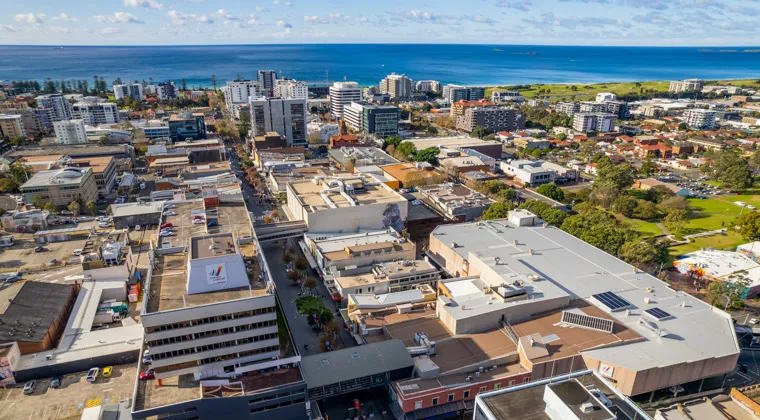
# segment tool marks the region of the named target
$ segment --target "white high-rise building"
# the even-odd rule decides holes
[[[610,132],[614,130],[617,115],[606,113],[574,113],[573,129],[578,131],[587,132],[595,131],[600,133],[605,132]]]
[[[716,111],[704,109],[688,109],[685,114],[685,119],[684,121],[691,129],[711,130],[715,128]]]
[[[251,99],[260,96],[257,94],[259,85],[257,81],[245,80],[240,81],[229,81],[225,86],[221,88],[224,96],[225,105],[228,111],[232,113],[234,108],[242,104],[247,104]]]
[[[334,118],[338,119],[343,118],[344,112],[344,107],[349,105],[353,102],[361,102],[362,94],[357,82],[335,82],[329,89],[330,110]]]
[[[119,116],[117,104],[108,102],[94,103],[78,102],[73,105],[73,110],[72,115],[74,119],[79,119],[83,120],[85,124],[89,125],[110,124],[114,124],[119,122]]]
[[[116,100],[122,100],[129,97],[136,101],[141,101],[145,99],[143,88],[142,84],[138,83],[131,83],[129,84],[121,84],[113,85],[113,89]]]
[[[307,135],[307,99],[291,99],[269,98],[262,97],[250,100],[250,110],[251,126],[254,136],[262,136],[270,132],[276,132],[282,136],[286,137],[288,146],[305,144]]]
[[[428,93],[426,92],[441,93],[442,91],[442,86],[440,82],[433,80],[425,80],[416,82],[416,91],[419,92]]]
[[[52,110],[51,115],[53,121],[69,120],[73,118],[72,113],[72,104],[61,94],[51,94],[47,95],[42,95],[35,98],[37,102],[38,107],[50,108]]]
[[[53,124],[57,140],[55,141],[59,144],[71,144],[88,143],[84,121],[80,119],[73,120],[57,121]]]
[[[275,83],[274,97],[277,97],[285,99],[308,99],[308,87],[306,82],[302,81],[297,81],[293,79],[278,79]]]
[[[599,103],[603,103],[609,101],[614,101],[618,100],[616,94],[607,92],[603,92],[601,93],[597,93],[596,98],[596,102]]]
[[[274,92],[275,84],[276,79],[277,81],[277,76],[275,70],[258,70],[258,81],[260,94],[268,96],[272,96]]]
[[[686,80],[675,81],[671,81],[669,87],[669,92],[679,93],[684,92],[694,92],[701,91],[704,86],[704,80],[700,79],[684,79]]]
[[[409,78],[402,74],[403,75],[392,73],[380,82],[379,87],[380,93],[389,94],[392,99],[407,98],[413,93],[414,87],[413,81]]]

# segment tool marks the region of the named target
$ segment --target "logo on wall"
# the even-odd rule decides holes
[[[207,280],[208,284],[214,284],[226,282],[226,267],[224,263],[218,264],[206,265]]]
[[[604,363],[600,364],[599,372],[601,375],[610,378],[612,378],[614,373],[614,367]]]

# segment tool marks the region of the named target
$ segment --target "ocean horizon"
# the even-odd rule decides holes
[[[700,78],[713,80],[760,78],[760,47],[610,47],[472,44],[282,44],[274,45],[125,46],[0,46],[0,80],[88,80],[91,84],[93,75],[101,76],[109,83],[118,76],[123,82],[153,78],[154,82],[171,80],[178,83],[184,78],[188,88],[211,86],[211,76],[215,74],[218,86],[236,78],[255,79],[258,69],[272,69],[278,71],[278,76],[319,83],[349,80],[364,86],[375,85],[390,72],[405,74],[414,80],[437,80],[443,83],[487,86],[525,84],[622,82]]]

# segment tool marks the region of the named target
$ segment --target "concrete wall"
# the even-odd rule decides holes
[[[161,212],[155,212],[157,213],[152,213],[128,216],[117,217],[113,217],[114,229],[122,229],[126,227],[132,228],[137,225],[144,226],[150,224],[156,224],[160,223],[161,217]]]
[[[29,380],[47,378],[86,371],[94,366],[108,366],[135,363],[138,361],[140,354],[140,349],[98,357],[81,359],[73,361],[34,368],[16,371],[14,373],[17,383],[22,383]]]
[[[309,231],[313,233],[326,232],[355,232],[361,229],[385,229],[389,226],[386,226],[384,220],[384,213],[389,205],[397,204],[400,215],[401,223],[400,222],[401,229],[396,226],[391,226],[399,230],[403,230],[403,225],[406,221],[408,213],[408,201],[403,199],[392,202],[385,202],[373,204],[361,204],[355,207],[347,207],[341,208],[320,210],[306,215],[306,219]],[[290,196],[287,201],[290,203]]]

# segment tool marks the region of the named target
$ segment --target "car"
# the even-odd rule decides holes
[[[26,395],[30,395],[31,394],[35,391],[37,383],[35,380],[33,380],[26,382],[23,389],[23,393]]]
[[[160,237],[164,237],[173,236],[173,233],[171,232],[160,232],[159,235]]]
[[[152,357],[149,350],[145,350],[145,351],[143,354],[143,364],[148,365],[152,364]]]
[[[218,226],[218,221],[216,220],[210,220],[209,222],[208,220],[207,226],[210,227]]]
[[[60,212],[61,215],[73,215],[73,212],[66,210]]]
[[[53,265],[57,264],[58,260],[54,258],[48,261],[49,266],[50,265]]]
[[[55,377],[51,380],[50,387],[51,388],[56,389],[60,387],[62,383],[62,380],[63,378],[59,376],[60,377]]]
[[[34,248],[34,252],[38,253],[48,251],[48,249],[42,246],[38,246]]]
[[[202,224],[204,223],[203,219],[194,219],[193,222],[193,224]]]
[[[754,318],[753,318],[749,320],[749,324],[756,325],[758,323],[758,319]]]
[[[104,378],[108,378],[112,376],[113,371],[113,367],[112,366],[108,366],[103,369],[102,375]]]
[[[746,203],[741,201],[736,201],[735,204],[739,206],[744,207],[746,206]]]
[[[111,223],[109,222],[100,222],[98,225],[99,228],[107,228],[111,226]]]
[[[135,231],[139,231],[141,230],[141,226],[139,225],[135,225],[134,228]]]
[[[82,254],[83,250],[81,249],[75,249],[72,253],[73,256],[80,256]]]
[[[86,381],[89,382],[95,382],[99,374],[100,370],[99,368],[95,367],[89,370],[86,377]]]
[[[169,212],[164,212],[163,215],[166,216],[176,216],[177,213],[173,211],[167,211]]]
[[[103,215],[105,215],[108,213],[104,210],[99,210],[98,209],[97,214]]]
[[[168,228],[173,227],[173,224],[169,222],[165,223],[164,223],[160,226],[163,230],[163,228]]]
[[[755,210],[756,208],[756,207],[752,205],[748,205],[745,207],[751,210]]]
[[[151,368],[140,374],[140,379],[142,380],[146,380],[155,379],[155,373],[153,368]]]
[[[167,205],[163,208],[168,209],[172,209],[176,208],[176,205],[168,204],[170,205]]]

